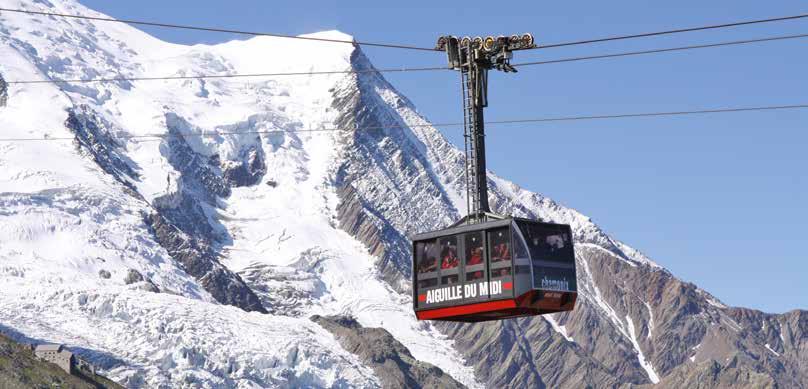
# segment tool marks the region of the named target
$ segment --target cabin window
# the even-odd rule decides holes
[[[460,281],[459,276],[459,271],[460,261],[458,249],[458,236],[450,236],[439,239],[440,261],[440,265],[441,285],[448,285],[457,283]]]
[[[465,269],[466,273],[465,280],[470,281],[481,280],[485,278],[484,244],[483,233],[481,232],[473,232],[465,234],[463,239],[464,245],[464,249]]]
[[[489,233],[491,244],[491,262],[509,261],[511,260],[510,235],[508,227],[500,229],[494,230]]]
[[[437,286],[438,282],[437,276],[439,247],[436,240],[416,242],[416,258],[418,278],[418,288],[425,288]]]
[[[470,266],[484,263],[483,262],[483,235],[479,232],[474,233],[470,233],[465,235],[465,251],[466,265]]]
[[[488,231],[490,258],[489,270],[490,274],[490,280],[499,279],[507,281],[512,275],[511,263],[512,258],[511,235],[509,227],[505,227]]]
[[[572,243],[572,238],[568,230],[552,226],[524,225],[522,231],[533,261],[538,260],[562,262],[570,262],[574,261],[574,255]]]
[[[459,266],[459,260],[457,248],[457,236],[451,236],[440,240],[441,260],[441,269],[451,269],[455,268]]]
[[[429,273],[437,270],[438,263],[437,250],[438,246],[434,240],[430,241],[420,242],[416,243],[417,257],[417,273]]]
[[[525,258],[525,259],[529,258],[528,251],[524,241],[518,232],[513,237],[513,244],[514,242],[513,249],[515,258]]]

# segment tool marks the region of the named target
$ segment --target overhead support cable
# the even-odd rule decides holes
[[[794,104],[792,105],[760,106],[750,107],[734,107],[697,110],[636,113],[601,115],[589,115],[500,120],[486,121],[485,125],[504,125],[515,124],[578,121],[616,119],[678,116],[765,111],[808,109],[808,104]],[[163,134],[127,135],[114,137],[119,140],[134,139],[151,139],[158,140],[172,136],[185,137],[205,137],[235,135],[263,135],[283,133],[352,132],[360,132],[376,130],[413,128],[434,127],[452,127],[465,126],[464,122],[449,122],[445,123],[377,126],[351,128],[325,128],[301,130],[249,131],[219,131],[185,134],[175,135]],[[74,140],[76,137],[44,137],[42,138],[0,138],[0,142],[47,141],[57,141]]]
[[[529,123],[554,122],[613,119],[653,117],[676,116],[695,115],[725,113],[733,113],[757,111],[789,110],[802,109],[808,109],[808,104],[798,104],[794,105],[766,106],[729,108],[707,109],[702,110],[638,113],[603,115],[575,116],[567,117],[552,117],[546,118],[524,119],[490,121],[486,124],[508,124]]]
[[[588,60],[612,58],[671,52],[728,46],[768,42],[793,39],[808,38],[808,34],[801,34],[797,35],[792,35],[755,39],[732,41],[709,44],[695,45],[669,48],[627,52],[600,55],[576,57],[542,61],[517,63],[511,64],[516,67],[550,64],[583,61]]]
[[[116,82],[139,81],[183,80],[204,79],[258,78],[269,77],[302,76],[345,74],[384,73],[397,73],[448,70],[448,67],[424,67],[410,68],[406,67],[381,69],[355,70],[314,71],[302,72],[253,73],[247,74],[194,75],[182,76],[129,77],[119,77],[84,79],[66,79],[32,80],[7,81],[6,84],[39,84],[62,83],[95,83]]]
[[[117,19],[101,17],[19,9],[0,8],[0,12],[10,12],[46,16],[89,20],[107,22],[115,22],[136,25],[190,30],[254,36],[267,36],[284,38],[327,42],[402,49],[439,52],[436,48],[410,45],[335,39],[299,36],[275,33],[250,31],[222,28],[196,26],[125,19]],[[808,13],[789,16],[736,22],[653,32],[574,41],[542,45],[538,45],[535,49],[542,49],[590,44],[674,34],[736,27],[750,25],[787,21],[808,18]]]
[[[354,40],[345,40],[325,38],[309,37],[291,35],[275,33],[246,31],[242,30],[174,24],[134,20],[124,19],[117,19],[84,15],[66,14],[50,12],[16,9],[0,8],[0,12],[10,12],[46,16],[78,19],[108,22],[115,22],[136,25],[190,30],[254,36],[264,36],[302,40],[361,45],[379,47],[404,49],[424,51],[435,51],[435,48],[420,47],[408,45],[358,41]]]
[[[322,71],[239,74],[204,75],[173,76],[137,77],[118,77],[83,79],[17,80],[6,80],[8,85],[17,84],[93,83],[139,81],[182,80],[205,79],[228,79],[274,77],[299,76],[331,75],[338,74],[393,73],[424,72],[450,70],[448,66],[436,66],[434,67],[408,67],[361,70],[344,70]],[[513,67],[540,65],[622,57],[635,56],[698,49],[750,44],[777,41],[808,38],[808,34],[800,34],[754,39],[723,42],[707,44],[637,51],[589,56],[574,57],[550,60],[518,63],[513,63]]]
[[[808,18],[808,14],[797,15],[745,21],[721,24],[671,30],[637,34],[616,36],[601,38],[584,40],[542,45],[538,45],[535,49],[541,49],[563,47],[615,41],[658,36],[669,35],[681,33],[736,27],[750,25],[795,20]]]

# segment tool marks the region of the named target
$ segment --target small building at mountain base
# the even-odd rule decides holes
[[[43,344],[41,345],[37,345],[34,349],[34,354],[39,359],[53,363],[69,374],[73,374],[77,359],[72,352],[65,350],[62,345],[50,344]]]

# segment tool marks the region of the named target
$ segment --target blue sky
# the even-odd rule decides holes
[[[776,312],[808,307],[808,257],[805,246],[808,229],[808,173],[808,110],[518,125],[489,127],[487,140],[489,169],[531,190],[538,191],[584,213],[616,237],[648,254],[683,280],[697,284],[729,304]],[[83,4],[115,17],[293,34],[338,29],[362,40],[431,46],[440,34],[478,35],[532,32],[540,44],[806,13],[808,4],[797,0],[770,2],[726,0],[713,1],[533,2],[439,2],[319,1],[273,2],[253,0],[211,1],[190,0],[121,2],[82,0]],[[603,114],[808,103],[806,39],[752,45],[532,67],[515,74],[492,74],[486,118],[490,120],[588,114]],[[774,24],[515,54],[516,62],[792,34],[808,34],[808,19]],[[433,122],[461,121],[458,76],[448,72],[386,75]],[[367,47],[365,51],[377,67],[444,65],[443,54]],[[243,37],[201,32],[148,28],[148,32],[165,40],[180,43],[214,43]],[[442,129],[454,143],[462,145],[462,129]]]

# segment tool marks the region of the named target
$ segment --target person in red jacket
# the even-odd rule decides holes
[[[442,255],[443,261],[442,259],[441,269],[448,269],[453,268],[458,266],[459,262],[456,251],[457,250],[452,247],[448,245],[444,247]]]
[[[467,262],[467,265],[474,265],[482,263],[482,255],[483,251],[482,247],[472,248],[469,258]]]

